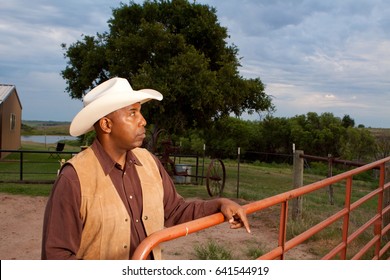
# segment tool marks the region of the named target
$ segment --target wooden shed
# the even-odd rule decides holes
[[[22,106],[15,87],[14,85],[10,85],[0,84],[0,150],[13,150],[21,148],[21,128],[22,110]],[[0,152],[0,159],[4,158],[4,157],[10,153]]]

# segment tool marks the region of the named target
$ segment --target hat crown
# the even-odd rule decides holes
[[[99,99],[110,94],[117,93],[128,93],[133,91],[131,86],[127,80],[123,78],[116,77],[111,79],[104,82],[98,86],[93,89],[84,96],[83,101],[84,107],[90,104],[94,101]]]

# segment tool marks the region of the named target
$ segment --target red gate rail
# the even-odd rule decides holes
[[[374,228],[374,236],[351,259],[360,259],[369,249],[374,248],[375,250],[373,259],[380,259],[390,248],[390,240],[381,247],[383,237],[390,229],[390,223],[384,225],[383,218],[385,214],[390,214],[390,205],[383,207],[385,190],[390,191],[390,183],[385,183],[386,163],[390,162],[390,156],[383,159],[354,169],[332,177],[264,199],[248,204],[243,206],[248,214],[254,213],[276,205],[280,205],[280,220],[278,246],[257,259],[283,259],[286,252],[302,243],[315,234],[336,222],[342,219],[343,223],[342,230],[342,241],[321,259],[331,259],[338,255],[343,259],[347,259],[347,249],[348,245],[367,229],[372,225]],[[296,198],[339,182],[346,180],[345,185],[345,204],[343,209],[300,234],[289,240],[286,240],[286,228],[287,228],[289,201]],[[220,224],[224,222],[224,217],[220,212],[206,217],[161,230],[150,235],[142,242],[133,254],[133,259],[146,259],[155,246],[160,243],[172,240]],[[361,173],[368,171],[374,169],[379,169],[379,180],[377,188],[368,194],[351,204],[351,197],[353,177]],[[376,213],[371,219],[355,231],[348,235],[350,213],[366,201],[377,196],[378,205]],[[389,204],[389,200],[385,202]]]

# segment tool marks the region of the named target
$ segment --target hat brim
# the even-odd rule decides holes
[[[70,128],[70,135],[75,136],[79,136],[93,130],[93,125],[101,118],[109,114],[110,113],[127,106],[137,103],[144,103],[153,99],[156,100],[162,100],[163,96],[158,91],[151,89],[142,89],[140,90],[133,90],[130,95],[128,94],[119,94],[114,97],[109,95],[103,96],[97,100],[90,104],[84,107],[74,118],[71,123]]]

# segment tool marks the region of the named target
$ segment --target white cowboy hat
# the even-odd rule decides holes
[[[93,126],[96,121],[112,112],[127,106],[140,102],[141,104],[153,99],[158,100],[162,100],[163,97],[161,93],[152,89],[133,90],[131,86],[127,80],[123,78],[115,77],[100,84],[85,95],[83,99],[84,108],[75,116],[70,126],[70,135],[75,136],[81,135],[93,130]]]

